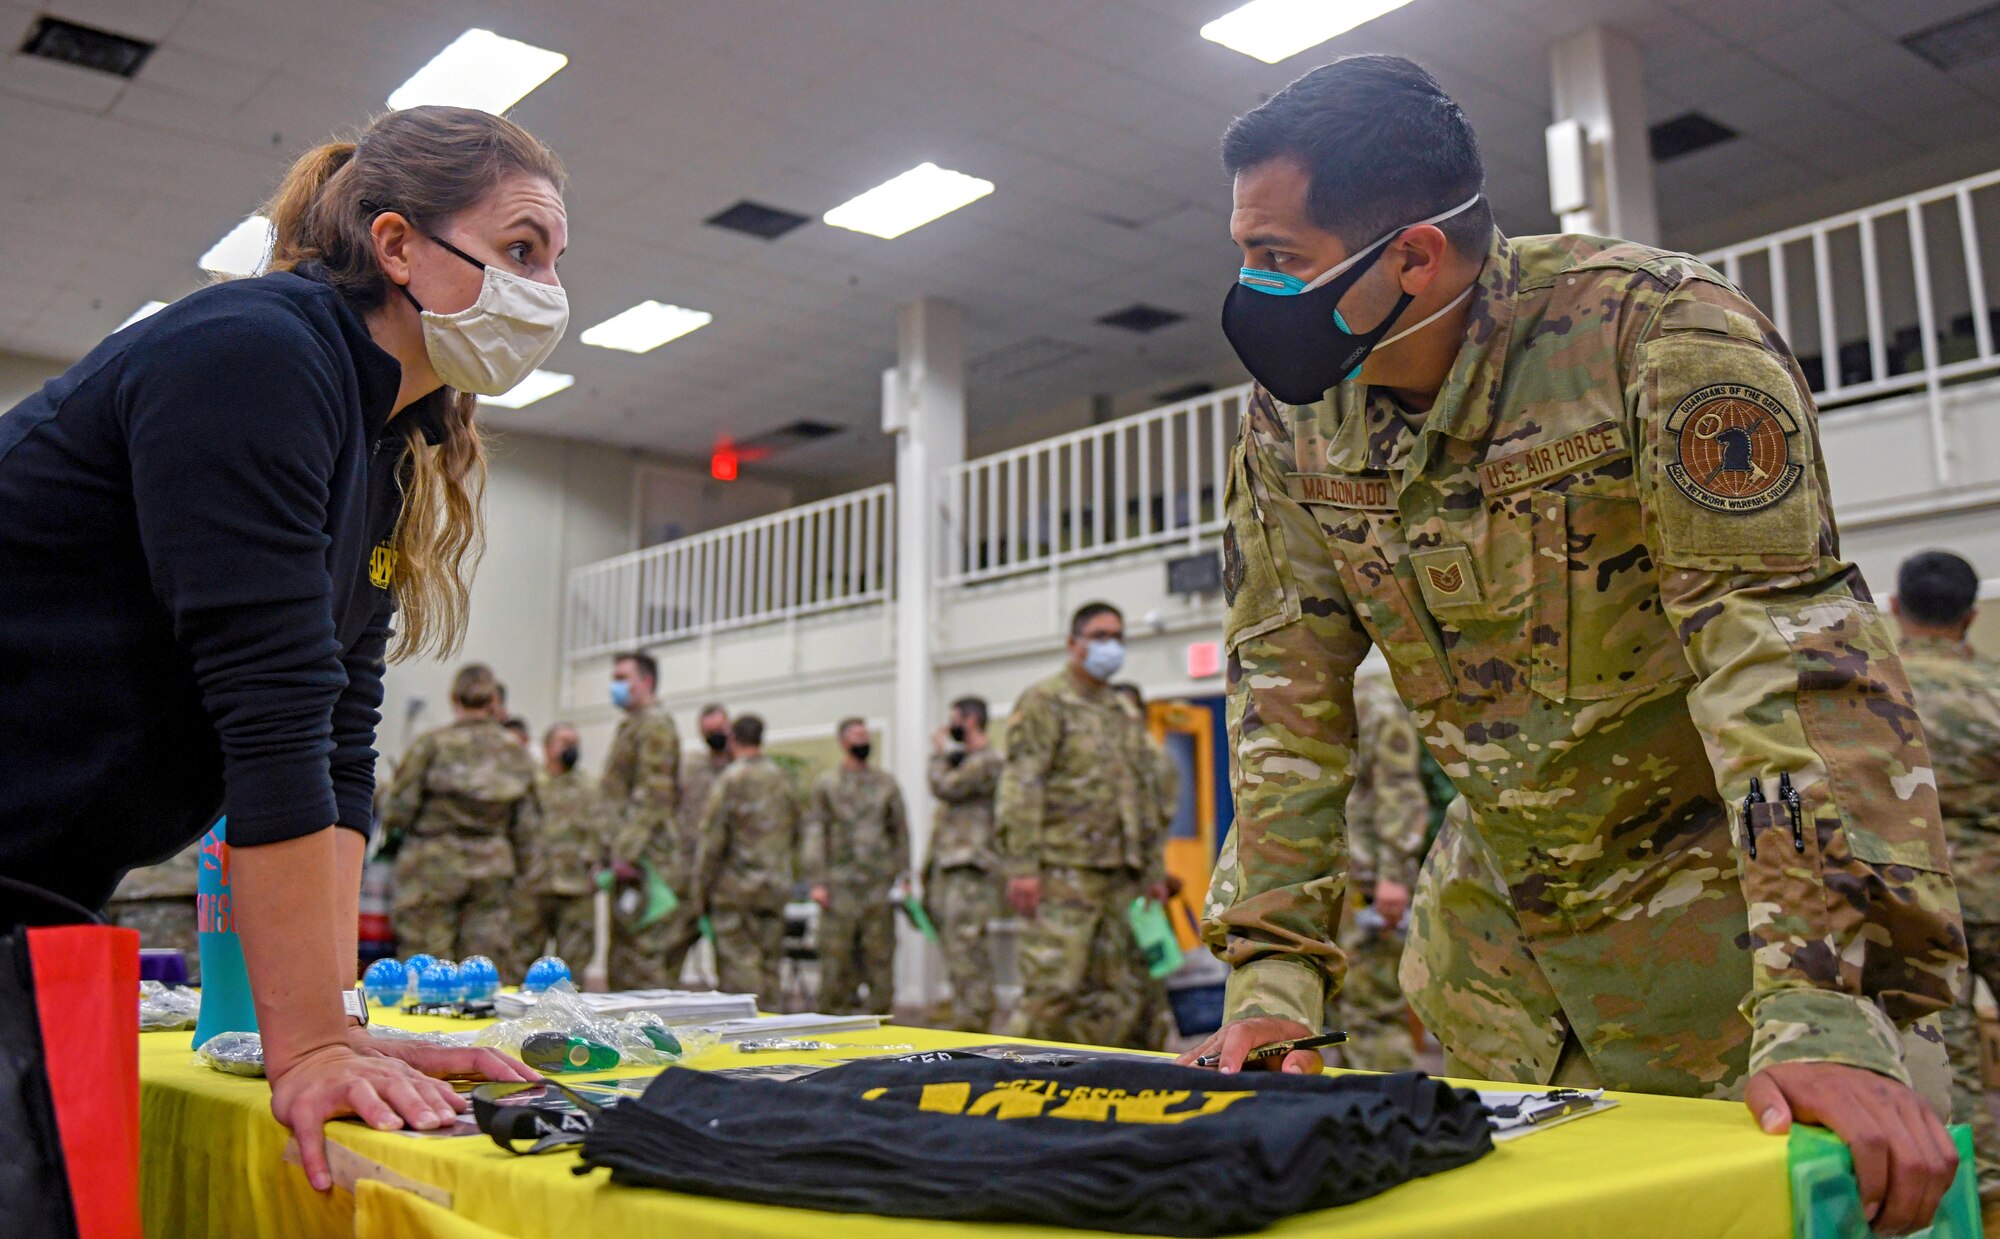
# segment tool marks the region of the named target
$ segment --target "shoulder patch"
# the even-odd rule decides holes
[[[1665,426],[1676,457],[1667,464],[1666,473],[1683,494],[1706,509],[1727,514],[1754,512],[1775,505],[1795,488],[1803,468],[1791,458],[1790,437],[1800,430],[1796,419],[1782,400],[1756,387],[1733,383],[1716,383],[1692,391],[1676,405]]]

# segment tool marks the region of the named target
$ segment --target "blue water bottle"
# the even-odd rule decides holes
[[[240,939],[234,927],[226,820],[220,818],[201,841],[198,860],[197,928],[202,973],[201,1002],[193,1043],[197,1048],[215,1035],[226,1032],[256,1032],[258,1025]]]

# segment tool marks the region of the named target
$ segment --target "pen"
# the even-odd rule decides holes
[[[1802,817],[1802,802],[1800,794],[1790,781],[1788,773],[1781,773],[1778,788],[1780,797],[1787,806],[1794,843],[1795,851],[1801,853],[1805,850]]]
[[[1349,1038],[1345,1031],[1335,1031],[1302,1038],[1282,1040],[1256,1047],[1246,1055],[1246,1062],[1263,1060],[1284,1055],[1296,1050],[1312,1050],[1343,1043]],[[1195,1065],[1203,1067],[1219,1066],[1220,1054],[1206,1054],[1195,1059]]]
[[[1766,803],[1759,779],[1754,775],[1749,778],[1749,790],[1742,803],[1745,836],[1748,854],[1751,859],[1755,859],[1757,855],[1754,818],[1753,813],[1754,806]]]

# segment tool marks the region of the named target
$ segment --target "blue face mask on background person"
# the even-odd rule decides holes
[[[1125,657],[1125,649],[1121,640],[1107,638],[1089,641],[1083,663],[1083,668],[1088,675],[1101,682],[1108,681],[1123,668]]]
[[[1308,282],[1287,273],[1244,267],[1226,299],[1221,322],[1226,336],[1250,375],[1280,401],[1295,405],[1316,403],[1331,389],[1355,376],[1371,352],[1425,327],[1469,297],[1476,284],[1420,322],[1390,337],[1387,333],[1415,297],[1403,292],[1392,311],[1371,332],[1352,332],[1337,308],[1342,297],[1378,260],[1388,244],[1410,228],[1443,221],[1470,209],[1482,196],[1477,194],[1449,210],[1395,229]]]
[[[613,680],[610,685],[610,699],[615,706],[621,709],[628,709],[631,704],[631,686],[628,681],[620,680]]]

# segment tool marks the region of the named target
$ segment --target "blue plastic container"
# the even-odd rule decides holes
[[[201,841],[198,860],[197,928],[202,973],[201,1002],[193,1043],[196,1048],[217,1034],[228,1032],[256,1032],[258,1025],[241,944],[234,926],[225,818],[219,819]]]

